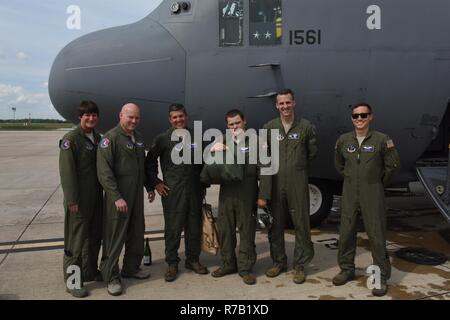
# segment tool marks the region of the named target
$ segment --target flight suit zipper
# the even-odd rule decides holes
[[[288,138],[289,132],[292,128],[286,133],[284,129],[284,128],[282,129],[285,134],[285,136],[283,142],[285,145],[284,167],[285,168],[284,172],[284,177],[283,192],[286,193],[287,193],[287,187],[288,173],[287,175],[288,170],[286,168],[288,168],[288,160],[287,162],[288,154],[288,146],[289,148],[288,142]]]
[[[357,177],[356,192],[358,199],[359,202],[359,192],[361,188],[360,184],[361,168],[360,163],[361,165],[361,148],[367,139],[367,135],[363,140],[360,145],[357,137],[356,140],[358,148],[357,159]]]

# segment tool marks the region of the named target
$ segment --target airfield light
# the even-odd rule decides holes
[[[15,122],[15,115],[17,108],[15,107],[10,108],[12,109],[13,113],[13,119]]]

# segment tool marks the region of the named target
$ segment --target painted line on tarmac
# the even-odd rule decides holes
[[[60,183],[53,192],[47,199],[41,207],[36,213],[31,220],[26,226],[22,232],[16,240],[15,243],[19,243],[22,237],[43,209],[54,195],[56,193],[60,186]],[[0,262],[0,265],[2,265],[9,255],[10,251],[11,253],[13,249],[14,251],[14,245],[16,244],[13,244],[13,248],[5,252],[5,254],[3,258]]]
[[[58,242],[60,242],[64,240],[64,238],[48,238],[50,239],[45,239],[29,240],[5,242],[0,242],[0,247],[10,245],[30,244],[39,243]],[[151,231],[147,231],[146,230],[145,235],[159,234],[163,234],[165,230],[153,230]]]
[[[56,239],[52,239],[30,240],[17,242],[0,243],[0,254],[20,253],[25,252],[47,251],[54,250],[64,249],[64,243],[63,238],[58,238]],[[157,231],[147,231],[144,238],[148,238],[151,242],[164,240],[164,233],[161,229]]]

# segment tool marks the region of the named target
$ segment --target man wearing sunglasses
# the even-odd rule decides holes
[[[342,199],[340,233],[338,260],[341,272],[333,278],[333,284],[337,286],[343,285],[355,277],[355,260],[357,233],[356,225],[359,213],[361,214],[370,243],[374,264],[380,268],[381,274],[380,285],[375,287],[371,292],[376,296],[384,296],[387,292],[387,281],[391,273],[391,267],[386,248],[386,217],[384,195],[384,187],[392,175],[400,166],[400,159],[393,142],[386,134],[370,130],[370,124],[373,119],[371,106],[365,103],[353,105],[352,112],[352,120],[355,130],[340,136],[336,143],[335,158],[335,166],[339,173],[344,177]]]

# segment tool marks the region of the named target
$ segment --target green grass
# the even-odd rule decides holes
[[[5,130],[21,130],[25,131],[38,130],[54,130],[64,128],[71,129],[74,125],[70,123],[33,123],[29,126],[22,125],[24,124],[22,123],[0,123],[0,131]]]

